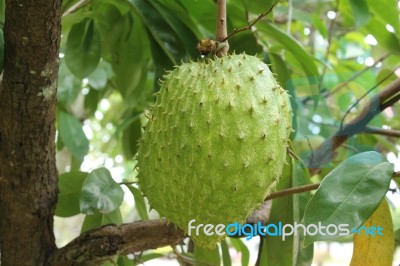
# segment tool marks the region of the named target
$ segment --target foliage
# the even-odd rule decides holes
[[[370,99],[397,77],[394,72],[400,60],[400,39],[397,0],[385,0],[378,3],[371,0],[323,0],[305,1],[294,0],[280,2],[269,15],[258,22],[252,30],[239,33],[229,39],[230,51],[243,52],[261,57],[268,63],[282,85],[292,95],[293,119],[295,132],[292,136],[293,148],[300,160],[291,159],[278,190],[322,181],[321,187],[312,198],[310,192],[274,200],[270,220],[288,223],[305,221],[310,223],[328,219],[333,224],[342,223],[346,213],[359,213],[349,223],[356,227],[376,219],[392,219],[378,208],[378,218],[372,215],[387,192],[393,169],[384,157],[389,153],[398,154],[399,139],[382,135],[359,132],[348,139],[346,144],[336,150],[335,159],[323,166],[320,173],[311,178],[301,162],[313,155],[313,150],[337,131],[341,126],[357,116]],[[159,89],[158,81],[166,70],[170,70],[182,61],[197,60],[196,43],[203,38],[213,38],[215,30],[216,2],[211,0],[108,0],[84,1],[65,0],[62,4],[64,10],[60,59],[57,117],[57,148],[61,159],[59,185],[60,192],[56,215],[64,217],[85,213],[82,232],[109,223],[128,222],[126,205],[122,205],[124,194],[133,194],[137,215],[133,219],[146,219],[158,217],[149,211],[137,187],[136,154],[142,126],[146,123],[146,109],[154,100],[152,94]],[[260,248],[262,265],[310,265],[312,257],[312,244],[305,248],[302,242],[309,244],[323,238],[313,237],[309,238],[295,237],[285,242],[267,236]],[[196,249],[192,253],[185,248],[178,257],[181,261],[231,264],[230,253],[234,249],[242,253],[242,265],[249,265],[249,251],[240,239],[230,239],[222,243],[219,250],[209,253]],[[272,5],[272,1],[228,0],[228,31],[245,26]],[[400,128],[400,121],[393,118],[400,112],[398,104],[377,115],[367,127],[383,129]],[[147,252],[137,259],[115,258],[117,265],[132,265],[137,262],[159,257],[159,253]],[[268,252],[269,247],[293,253],[293,257],[277,257],[275,252]],[[393,238],[378,244],[389,247]],[[348,112],[349,108],[366,93],[365,97]],[[343,204],[337,205],[336,199],[343,199]],[[358,250],[360,240],[356,237],[355,242]],[[0,55],[4,47],[0,39]],[[359,249],[368,252],[364,246]],[[382,224],[392,224],[382,220]]]

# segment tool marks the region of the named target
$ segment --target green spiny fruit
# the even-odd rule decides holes
[[[291,109],[286,91],[279,86],[266,64],[256,57],[242,54],[227,56],[206,61],[185,63],[164,77],[156,102],[149,115],[149,122],[142,137],[138,153],[139,171],[139,185],[152,207],[187,233],[189,220],[196,219],[196,224],[227,224],[235,222],[244,223],[247,216],[259,206],[275,186],[281,175],[286,156],[288,139],[291,131]],[[217,235],[207,236],[200,229],[200,235],[190,234],[196,244],[202,247],[213,248],[223,237]]]

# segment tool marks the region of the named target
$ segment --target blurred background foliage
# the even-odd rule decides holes
[[[216,0],[64,0],[62,4],[63,11],[57,110],[57,163],[60,175],[60,192],[56,215],[56,232],[59,245],[64,245],[81,232],[109,223],[117,224],[158,217],[154,211],[149,212],[146,203],[137,187],[136,155],[137,143],[146,120],[146,110],[154,101],[153,93],[159,89],[159,81],[164,72],[183,62],[201,58],[195,49],[199,39],[215,37]],[[351,105],[370,89],[376,86],[364,99],[349,112],[344,121],[349,121],[357,115],[364,103],[399,76],[400,49],[399,4],[398,0],[287,0],[278,3],[271,13],[257,23],[252,29],[235,35],[229,40],[230,52],[254,54],[268,63],[283,87],[290,92],[294,115],[294,147],[304,161],[320,143],[339,129],[345,114]],[[206,265],[216,265],[223,261],[224,265],[253,263],[257,253],[248,245],[237,239],[232,239],[220,245],[220,251],[206,252],[196,249],[194,253],[166,248],[129,257],[117,257],[109,265],[132,265],[156,258],[163,259],[162,265],[178,260]],[[338,155],[335,161],[325,167],[319,176],[314,177],[315,182],[334,168],[339,162],[353,154],[373,149],[378,150],[399,165],[399,138],[372,134],[357,134],[337,151]],[[273,2],[269,0],[228,0],[228,32],[247,25],[271,7]],[[375,117],[368,126],[383,129],[400,129],[399,105],[395,105]],[[299,258],[299,265],[309,265],[313,257],[312,247]]]

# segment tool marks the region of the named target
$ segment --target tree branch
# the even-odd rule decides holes
[[[216,39],[218,43],[225,44],[222,48],[217,50],[216,55],[219,57],[227,55],[227,53],[229,49],[229,45],[227,39],[226,41],[227,33],[227,17],[226,4],[226,0],[218,0],[217,3],[217,9],[218,7],[217,16],[216,35]]]
[[[342,145],[346,140],[354,135],[365,131],[367,125],[372,119],[386,108],[396,103],[400,97],[400,78],[391,83],[382,91],[371,99],[370,103],[364,107],[359,115],[340,129],[332,136],[325,141],[314,153],[312,157],[308,159],[307,164],[310,171],[311,175],[318,173],[321,166],[329,162],[334,158],[336,149]]]
[[[167,224],[166,220],[152,220],[150,221],[140,221],[129,224],[118,225],[109,225],[84,233],[64,247],[56,251],[50,258],[47,265],[54,266],[83,265],[99,265],[100,263],[110,259],[113,255],[126,255],[142,251],[170,245],[176,245],[182,242],[185,236],[182,230],[176,228],[174,224]]]

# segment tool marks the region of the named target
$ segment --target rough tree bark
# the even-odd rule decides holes
[[[57,0],[6,0],[6,14],[4,30],[5,46],[5,66],[3,74],[3,81],[0,88],[0,231],[1,265],[5,266],[26,265],[44,265],[48,256],[56,249],[53,232],[53,217],[57,194],[57,172],[55,164],[55,117],[56,95],[60,33],[61,2]]]

